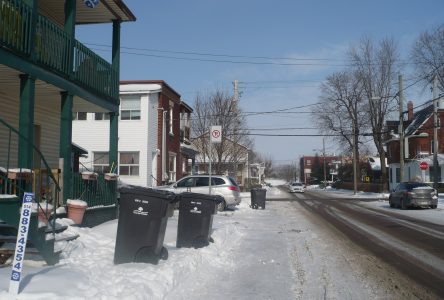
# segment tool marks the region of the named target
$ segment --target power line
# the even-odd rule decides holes
[[[126,47],[122,46],[121,49],[135,50],[140,51],[152,52],[167,53],[177,54],[205,56],[216,57],[242,58],[257,59],[279,60],[308,61],[344,61],[343,59],[321,58],[304,58],[282,57],[277,57],[257,56],[235,55],[198,52],[179,51],[144,48]],[[113,47],[109,45],[90,43],[84,43],[85,45],[89,45],[110,48]]]
[[[209,62],[222,63],[239,64],[260,65],[269,65],[292,66],[322,66],[341,67],[350,66],[343,64],[333,64],[311,63],[288,63],[266,62],[240,61],[225,60],[209,59],[186,57],[182,57],[162,55],[151,54],[137,53],[131,52],[121,51],[120,54],[125,54],[139,56],[160,58],[180,60],[191,61]],[[111,50],[103,49],[89,48],[93,50],[100,51],[111,52]]]

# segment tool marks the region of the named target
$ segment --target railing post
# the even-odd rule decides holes
[[[66,45],[67,50],[66,53],[66,61],[68,68],[67,72],[71,79],[73,75],[73,68],[74,50],[75,28],[76,4],[76,0],[65,0],[65,8],[64,6],[65,18],[64,31],[68,34],[68,45]]]

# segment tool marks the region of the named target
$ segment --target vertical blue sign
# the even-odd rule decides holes
[[[19,224],[18,231],[17,239],[11,276],[10,280],[9,293],[12,295],[18,295],[20,283],[22,276],[23,262],[25,254],[27,240],[31,215],[32,211],[32,204],[34,197],[34,193],[25,193],[23,197],[23,201],[20,220]]]

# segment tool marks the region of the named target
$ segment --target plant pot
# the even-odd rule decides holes
[[[68,211],[68,218],[72,220],[75,224],[79,225],[82,224],[83,219],[87,206],[82,203],[70,203],[68,199],[67,207]]]
[[[86,173],[82,173],[82,179],[85,180],[97,180],[97,179],[98,174],[97,173],[87,172]]]
[[[114,173],[105,173],[104,175],[104,179],[108,181],[116,181],[118,179],[118,175]]]

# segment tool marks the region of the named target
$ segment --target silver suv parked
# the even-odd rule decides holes
[[[224,198],[224,202],[219,205],[218,210],[223,211],[226,207],[239,205],[241,201],[240,192],[239,187],[234,179],[228,176],[220,175],[212,175],[211,194],[221,196]],[[178,194],[185,192],[191,192],[196,193],[209,194],[209,175],[192,175],[183,178],[176,182],[170,185],[155,187],[158,189],[165,189]]]

